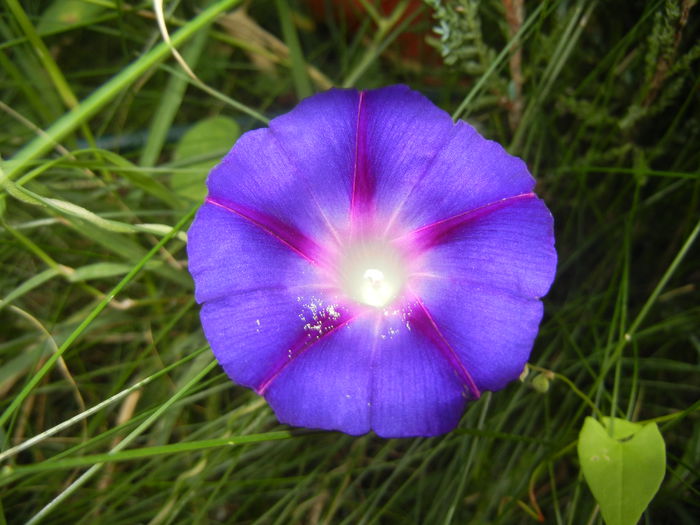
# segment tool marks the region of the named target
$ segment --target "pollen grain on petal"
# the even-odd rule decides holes
[[[319,299],[313,297],[309,299],[299,298],[302,313],[299,316],[303,324],[296,338],[287,344],[288,349],[283,359],[270,367],[270,371],[264,379],[254,388],[258,394],[264,395],[274,380],[301,355],[308,351],[312,351],[317,344],[348,325],[361,314],[351,313],[337,304],[325,304]]]

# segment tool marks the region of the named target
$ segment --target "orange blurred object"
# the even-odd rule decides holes
[[[431,11],[421,0],[410,0],[397,25],[410,18],[408,26],[391,45],[387,57],[397,59],[402,62],[410,62],[413,66],[428,65],[440,65],[440,57],[436,50],[426,42],[426,37],[432,34],[432,24]],[[310,9],[312,14],[317,21],[323,21],[328,14],[337,18],[345,20],[350,31],[355,31],[369,16],[360,0],[309,0]],[[402,0],[384,0],[378,3],[370,1],[381,15],[388,18]]]

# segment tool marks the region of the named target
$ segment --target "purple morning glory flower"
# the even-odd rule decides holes
[[[264,395],[282,423],[359,435],[372,430],[382,437],[433,436],[455,428],[468,401],[477,399],[483,391],[500,389],[519,375],[528,359],[542,314],[541,298],[549,289],[556,267],[552,215],[533,192],[534,182],[523,161],[508,154],[499,144],[485,139],[465,122],[456,123],[426,98],[402,85],[367,91],[334,89],[308,98],[265,128],[245,133],[208,178],[209,193],[189,232],[188,254],[205,334],[224,371],[236,382]]]

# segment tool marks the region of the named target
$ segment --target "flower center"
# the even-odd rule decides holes
[[[400,254],[390,245],[380,242],[359,242],[348,248],[343,255],[340,266],[340,274],[341,286],[345,293],[356,301],[377,308],[381,308],[387,305],[401,293],[406,279],[406,271]]]

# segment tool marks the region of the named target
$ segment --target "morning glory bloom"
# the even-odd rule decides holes
[[[542,315],[541,297],[547,293],[554,276],[556,261],[551,213],[533,192],[534,182],[524,162],[480,135],[466,122],[456,122],[422,95],[402,85],[367,91],[333,89],[306,99],[288,113],[272,120],[269,127],[245,133],[208,177],[208,195],[189,230],[188,255],[204,332],[218,361],[232,380],[264,396],[282,423],[359,435],[371,430],[384,437],[432,436],[451,431],[458,423],[467,403],[488,390],[498,390],[519,376],[528,359]]]

